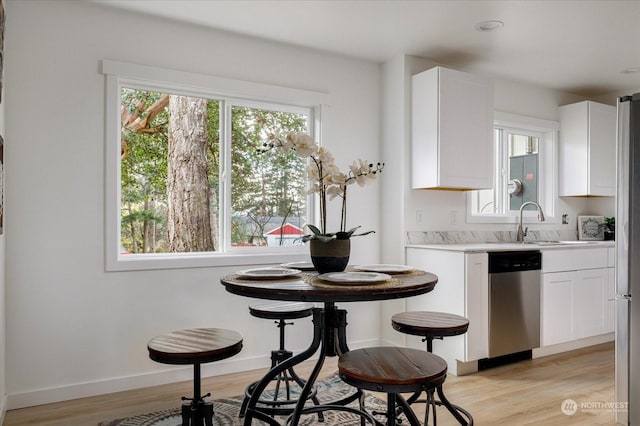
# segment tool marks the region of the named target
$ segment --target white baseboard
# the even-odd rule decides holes
[[[62,386],[7,395],[7,410],[16,409],[57,402],[153,386],[191,380],[193,379],[193,366],[179,366],[157,371],[141,374]],[[271,358],[264,356],[251,358],[222,360],[214,363],[202,365],[201,374],[203,378],[244,371],[253,370],[258,366],[269,367]]]
[[[398,346],[402,347],[406,346],[404,344],[400,344],[397,342],[385,339],[380,341],[380,345],[382,346],[393,347],[398,347]]]
[[[532,355],[533,358],[537,358],[569,351],[612,341],[616,338],[614,332],[568,342],[552,345],[534,349]]]
[[[382,345],[379,339],[371,339],[369,340],[353,341],[349,341],[348,343],[350,351],[351,350],[358,349],[370,347],[378,346]]]
[[[3,405],[5,410],[10,410],[106,394],[159,385],[184,381],[189,381],[193,379],[193,368],[189,366],[180,366],[152,372],[141,374],[62,386],[19,393],[8,394]],[[259,366],[266,368],[271,364],[270,355],[262,355],[258,357],[246,358],[232,358],[208,364],[201,365],[201,377],[212,377],[227,374],[254,370]],[[374,346],[378,344],[378,340],[349,342],[351,349]],[[310,358],[317,359],[317,354]]]
[[[456,361],[447,372],[455,376],[462,376],[472,374],[478,372],[478,361],[476,360],[467,362],[463,362],[458,360],[454,360]]]
[[[4,420],[7,408],[7,397],[3,395],[0,398],[0,425],[4,425]]]

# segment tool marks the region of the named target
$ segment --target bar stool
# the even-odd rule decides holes
[[[190,400],[191,402],[182,404],[182,426],[213,426],[213,403],[203,401],[211,394],[201,395],[201,364],[217,361],[233,356],[241,351],[243,340],[241,335],[237,331],[215,328],[196,328],[176,331],[154,337],[147,344],[150,359],[163,364],[185,365],[190,364],[194,365],[193,382],[193,398],[182,397],[183,401]]]
[[[411,311],[393,315],[391,320],[393,329],[406,334],[422,336],[427,345],[427,353],[433,353],[433,339],[441,339],[445,337],[459,335],[466,333],[470,322],[464,317],[449,313],[422,311]],[[425,425],[428,423],[429,411],[429,406],[433,407],[434,426],[436,423],[435,405],[445,406],[461,425],[473,425],[473,419],[470,413],[464,409],[449,402],[444,393],[441,384],[436,389],[439,399],[435,400],[434,389],[427,391]],[[422,392],[417,392],[406,401],[410,404],[417,402],[426,402],[418,399]]]
[[[410,405],[400,394],[411,392],[415,393],[428,392],[441,387],[446,378],[447,364],[445,360],[434,354],[417,349],[394,347],[373,347],[346,352],[340,356],[338,363],[339,374],[342,380],[356,388],[387,393],[387,410],[386,414],[388,426],[396,426],[399,422],[398,415],[404,413],[409,423],[414,426],[421,425]]]
[[[249,312],[254,317],[274,320],[279,330],[279,349],[271,351],[271,368],[285,361],[293,356],[292,352],[285,348],[285,326],[295,324],[286,320],[298,319],[312,316],[314,305],[309,303],[271,301],[259,301],[249,305]],[[294,404],[299,400],[291,397],[291,382],[296,382],[302,389],[306,381],[299,377],[292,367],[284,371],[274,378],[275,386],[272,399],[261,398],[258,403],[268,406],[261,410],[272,415],[285,414],[289,413],[291,409],[280,409],[281,406]],[[253,382],[245,389],[245,396],[240,411],[239,417],[244,417],[248,403],[257,382]],[[310,397],[314,404],[319,405],[315,389]],[[279,399],[283,383],[285,390],[284,395],[285,399]],[[323,421],[323,414],[318,413],[319,420]]]

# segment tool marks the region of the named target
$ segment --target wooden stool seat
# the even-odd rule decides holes
[[[393,329],[403,333],[423,337],[427,347],[427,353],[433,353],[433,340],[451,336],[461,335],[468,331],[469,323],[468,319],[459,315],[441,312],[421,311],[410,311],[393,315],[391,321]],[[427,402],[427,408],[425,418],[425,424],[429,424],[429,406],[433,407],[434,426],[436,422],[436,413],[435,409],[437,405],[445,406],[461,425],[473,425],[473,419],[470,413],[461,407],[450,403],[447,399],[440,384],[436,389],[439,399],[435,399],[434,389],[426,390],[427,400],[420,400],[421,391],[415,392],[407,401],[409,405],[418,402]]]
[[[148,343],[149,358],[160,363],[178,365],[215,362],[233,356],[241,351],[243,339],[239,333],[232,330],[213,328],[198,328],[175,331],[152,338]]]
[[[312,315],[314,305],[310,303],[294,302],[266,301],[262,301],[249,304],[250,315],[260,318],[279,320],[281,319],[286,320],[304,318]]]
[[[438,356],[426,353],[422,350],[397,347],[374,347],[349,351],[341,356],[338,363],[338,367],[341,378],[349,384],[358,383],[357,387],[373,391],[391,393],[402,393],[420,391],[430,388],[434,388],[445,380],[447,369],[446,361]]]
[[[411,425],[421,425],[408,404],[399,393],[428,391],[438,389],[446,379],[447,367],[446,361],[438,356],[421,350],[396,347],[375,347],[350,351],[341,355],[338,364],[339,373],[342,380],[355,387],[372,391],[387,393],[387,425],[396,426],[396,415],[403,411]]]
[[[232,330],[213,328],[197,328],[176,331],[154,337],[147,344],[150,358],[158,363],[181,365],[190,364],[194,365],[193,382],[194,393],[192,398],[182,397],[182,401],[190,399],[190,403],[182,405],[182,426],[199,426],[204,425],[213,426],[213,404],[203,399],[211,394],[201,395],[201,364],[212,362],[228,358],[240,352],[242,348],[243,338],[238,332]]]
[[[467,332],[469,325],[469,321],[464,317],[453,314],[440,312],[418,311],[410,311],[393,315],[391,320],[393,328],[398,331],[407,334],[436,338],[459,335]]]

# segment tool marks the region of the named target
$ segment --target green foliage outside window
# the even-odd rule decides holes
[[[231,210],[220,222],[221,202],[221,152],[225,149],[220,135],[222,101],[208,100],[206,106],[206,140],[206,181],[209,191],[208,207],[210,228],[194,228],[194,232],[210,232],[214,244],[209,250],[218,250],[221,245],[219,223],[231,222],[231,245],[236,246],[262,246],[267,244],[263,234],[288,222],[302,228],[306,214],[306,194],[305,163],[294,155],[265,156],[260,149],[269,137],[292,131],[307,131],[307,117],[303,114],[235,105],[231,109]],[[179,158],[173,158],[169,148],[169,130],[171,116],[168,99],[170,95],[157,92],[123,88],[121,94],[121,142],[122,146],[121,169],[121,246],[123,251],[131,253],[165,253],[171,251],[168,228],[168,206],[171,200],[186,200],[188,194],[175,194],[173,187],[167,184],[169,162],[182,168],[180,172],[191,173],[188,163]],[[190,252],[189,241],[200,237],[187,235],[185,250]],[[192,217],[188,216],[180,220],[188,222]],[[190,129],[181,133],[188,135]]]

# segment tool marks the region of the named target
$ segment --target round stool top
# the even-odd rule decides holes
[[[232,356],[240,352],[243,340],[241,335],[236,331],[216,328],[196,328],[176,331],[154,337],[148,343],[149,357],[155,361],[167,364],[195,364],[206,363],[221,360]]]
[[[393,315],[391,319],[392,327],[396,330],[403,333],[428,337],[434,337],[453,336],[466,333],[470,322],[465,318],[461,316],[453,314],[440,312],[416,311],[410,311]]]
[[[311,316],[314,305],[310,303],[273,301],[260,301],[249,305],[250,314],[258,318],[273,319],[296,319]]]
[[[350,351],[341,355],[338,364],[340,376],[344,381],[356,387],[369,390],[391,393],[412,392],[433,388],[443,383],[446,377],[447,367],[446,361],[437,355],[422,350],[398,347],[374,347]]]

